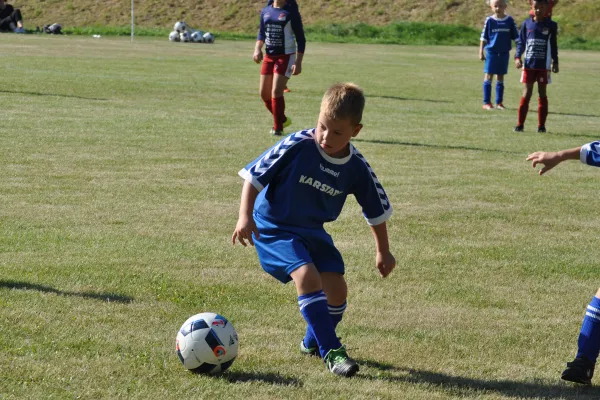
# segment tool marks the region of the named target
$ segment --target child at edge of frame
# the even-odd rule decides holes
[[[538,133],[546,133],[545,125],[548,111],[547,85],[551,83],[550,70],[555,73],[559,72],[558,48],[557,43],[558,26],[556,22],[546,16],[548,8],[548,0],[532,0],[532,6],[535,14],[524,21],[521,27],[515,57],[515,65],[518,69],[523,68],[521,82],[525,85],[518,109],[518,122],[513,131],[522,133],[529,108],[529,104],[533,91],[533,86],[537,81],[539,94],[538,103]]]
[[[287,136],[241,170],[238,174],[244,179],[238,220],[232,236],[233,245],[238,240],[244,246],[248,244],[255,246],[261,266],[269,274],[283,283],[294,281],[297,292],[300,311],[307,324],[306,333],[299,346],[302,354],[320,356],[329,371],[339,376],[351,377],[358,372],[359,366],[349,355],[336,334],[336,328],[342,319],[346,307],[347,290],[344,262],[330,235],[324,230],[324,223],[337,220],[348,194],[354,195],[373,234],[376,245],[376,267],[382,277],[387,277],[397,264],[390,251],[386,223],[393,211],[387,195],[368,162],[350,141],[362,128],[361,120],[365,102],[363,91],[353,83],[338,83],[330,87],[323,97],[316,128],[300,131]]]
[[[590,385],[594,372],[596,362],[600,352],[600,288],[587,306],[578,339],[578,350],[573,361],[568,363],[566,368],[561,375],[561,379],[581,384]],[[535,152],[528,155],[527,160],[532,162],[534,168],[539,164],[543,165],[539,172],[541,176],[565,160],[578,160],[587,165],[600,167],[600,141],[595,141],[576,148],[568,149],[555,152]]]
[[[493,75],[497,75],[496,90],[496,109],[504,110],[503,100],[504,90],[504,77],[508,73],[509,55],[512,45],[512,41],[518,39],[519,33],[516,24],[513,18],[505,13],[507,6],[507,0],[491,0],[490,4],[493,14],[486,18],[480,39],[479,58],[481,61],[485,61],[484,70],[483,95],[483,109],[488,110],[494,110],[491,99]]]

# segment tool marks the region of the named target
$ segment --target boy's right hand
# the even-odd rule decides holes
[[[479,56],[480,61],[485,61],[485,55],[481,52],[480,51]]]
[[[528,161],[532,161],[532,167],[535,168],[539,163],[545,166],[539,170],[539,175],[542,175],[546,172],[553,168],[561,162],[563,161],[563,159],[558,152],[535,152],[530,154],[529,154],[526,160]]]
[[[523,65],[521,59],[519,58],[515,58],[515,65],[517,69],[523,68],[522,67]]]
[[[253,58],[254,62],[258,64],[259,63],[263,60],[263,55],[262,50],[258,49],[255,49],[253,56]]]
[[[247,245],[245,241],[247,239],[250,245],[254,246],[252,235],[253,232],[255,236],[257,238],[261,237],[260,236],[258,229],[253,218],[248,216],[240,216],[239,218],[232,236],[232,244],[235,244],[236,238],[245,248]]]
[[[378,252],[376,256],[376,266],[379,271],[380,275],[384,278],[388,276],[396,266],[396,261],[394,257],[388,250],[387,252]]]

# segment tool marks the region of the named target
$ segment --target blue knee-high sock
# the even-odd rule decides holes
[[[335,328],[331,317],[329,313],[326,296],[322,290],[310,293],[298,297],[298,303],[302,314],[317,341],[322,358],[332,349],[337,349],[341,347],[341,344],[335,333]]]
[[[346,308],[347,304],[345,301],[342,305],[338,306],[333,306],[328,304],[328,309],[335,329],[341,320],[342,320],[343,314]],[[310,326],[307,326],[306,333],[304,339],[304,346],[307,348],[315,347],[318,345],[316,339],[312,330]]]
[[[490,104],[491,102],[492,82],[491,80],[484,80],[483,85],[483,103],[486,104]]]
[[[586,358],[595,363],[600,351],[600,300],[598,297],[594,297],[587,307],[586,313],[582,325],[578,341],[578,350],[577,357],[585,356]]]
[[[503,103],[504,85],[503,81],[499,81],[499,79],[496,83],[496,104],[499,104]]]

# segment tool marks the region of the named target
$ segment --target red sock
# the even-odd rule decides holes
[[[525,122],[527,115],[529,106],[529,102],[525,97],[521,97],[521,98],[518,110],[518,126],[523,126]]]
[[[272,100],[271,98],[268,100],[263,100],[264,104],[271,114],[273,114],[272,104]]]
[[[283,95],[282,97],[272,98],[272,110],[274,121],[274,129],[278,131],[283,131],[283,123],[285,120],[285,103]]]
[[[547,97],[543,97],[543,98],[539,97],[541,98],[538,98],[538,125],[540,126],[544,126],[545,124],[548,113],[548,101]]]

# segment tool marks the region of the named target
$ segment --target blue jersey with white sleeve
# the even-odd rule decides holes
[[[496,53],[508,53],[512,48],[512,41],[519,39],[519,31],[514,19],[509,15],[504,16],[504,18],[497,18],[493,14],[492,16],[487,17],[483,25],[483,29],[481,32],[481,41],[486,43],[485,48],[487,50]]]
[[[580,161],[583,163],[591,166],[600,167],[600,141],[595,141],[590,143],[586,144],[581,147],[580,156]]]
[[[298,52],[304,54],[306,42],[302,20],[297,6],[293,2],[289,2],[282,8],[276,8],[271,4],[263,8],[260,15],[260,23],[257,40],[264,41],[266,54],[270,56],[277,56],[291,54]]]
[[[377,225],[386,221],[392,215],[392,208],[384,189],[367,161],[354,146],[350,143],[350,154],[343,158],[334,158],[327,155],[315,140],[315,129],[296,132],[287,136],[241,170],[238,174],[260,191],[253,210],[266,220],[279,225],[294,226],[305,228],[322,228],[324,223],[336,220],[340,214],[348,194],[354,195],[362,209],[363,214],[369,225]]]
[[[523,57],[523,65],[525,69],[544,70],[550,70],[552,61],[558,63],[558,54],[557,39],[558,27],[557,23],[552,20],[547,18],[540,22],[536,22],[533,17],[525,20],[522,25],[519,36],[515,58],[519,58]]]

